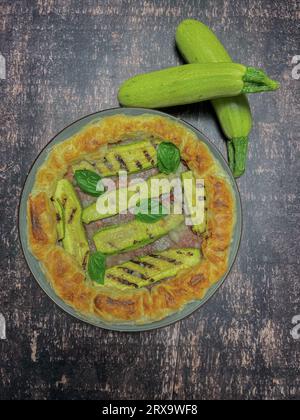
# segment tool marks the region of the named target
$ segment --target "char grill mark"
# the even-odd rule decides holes
[[[137,168],[140,170],[143,170],[143,166],[141,162],[137,160],[135,163]]]
[[[123,158],[119,155],[116,155],[115,157],[119,164],[120,164],[121,168],[128,172],[129,172],[129,170],[126,163]]]
[[[62,207],[65,208],[67,201],[67,197],[64,197],[62,203]]]
[[[144,275],[143,274],[136,271],[132,270],[127,267],[118,267],[121,269],[126,273],[132,276],[138,277],[139,278],[143,280],[148,280],[148,277]]]
[[[151,162],[152,159],[150,155],[147,150],[144,150],[143,153],[146,158],[148,161],[149,162]]]
[[[132,263],[141,267],[151,269],[157,269],[157,267],[152,264],[149,263],[144,261],[144,262],[137,260],[134,259],[130,261]]]
[[[111,162],[110,163],[106,157],[104,157],[103,162],[105,166],[106,166],[109,171],[113,171],[113,166]]]
[[[185,252],[177,250],[176,253],[179,255],[187,256],[192,257],[194,254],[190,252]]]
[[[114,280],[118,282],[123,285],[127,286],[131,286],[135,288],[139,288],[138,284],[132,283],[126,280],[121,277],[116,276],[111,274],[108,274],[107,277],[108,278],[112,280]]]
[[[88,253],[87,251],[84,257],[82,265],[84,270],[86,270],[87,266],[88,258],[89,254],[89,250]]]
[[[77,208],[73,208],[68,221],[68,224],[72,223],[72,222],[77,211]]]
[[[148,161],[149,162],[153,165],[151,166],[155,166],[155,162],[153,158],[152,158],[147,150],[144,150],[143,153],[145,157]]]
[[[176,261],[178,260],[166,256],[154,254],[153,254],[148,255],[152,258],[168,262],[169,263],[173,264],[177,266],[181,265],[182,263],[180,261]]]

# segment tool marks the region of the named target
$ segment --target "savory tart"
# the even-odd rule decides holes
[[[204,298],[210,287],[221,279],[228,269],[230,251],[235,225],[236,204],[230,181],[218,162],[204,143],[192,132],[175,120],[155,115],[130,116],[119,114],[94,121],[74,136],[52,148],[45,162],[38,171],[33,189],[29,198],[27,209],[29,247],[32,253],[39,261],[56,294],[66,303],[82,314],[97,316],[106,322],[117,323],[145,324],[160,320],[182,309],[190,302]],[[120,171],[126,172],[129,180],[137,177],[148,184],[154,179],[172,179],[175,175],[184,180],[203,180],[203,200],[205,204],[205,213],[201,222],[187,227],[184,214],[163,214],[163,197],[158,197],[159,210],[155,215],[122,211],[118,206],[105,214],[99,213],[98,205],[109,198],[111,191],[99,188],[103,180],[116,180]],[[128,187],[119,185],[115,195],[119,197]],[[128,201],[133,194],[128,191]],[[125,208],[130,206],[126,200]]]

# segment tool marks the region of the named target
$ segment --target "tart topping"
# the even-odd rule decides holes
[[[159,199],[154,200],[148,199],[150,200],[145,200],[141,202],[138,209],[137,210],[136,216],[135,216],[137,221],[138,220],[145,223],[155,223],[168,215],[167,211]]]
[[[140,184],[138,182],[133,189],[129,188],[123,187],[115,191],[107,192],[101,196],[101,198],[96,202],[90,205],[83,210],[83,214],[82,219],[85,224],[108,218],[116,215],[120,213],[118,204],[119,202],[119,197],[127,197],[127,203],[126,207],[122,201],[122,206],[123,210],[127,210],[124,208],[129,206],[131,198],[136,194],[136,190],[138,190]],[[163,174],[159,174],[148,178],[147,183],[148,191],[151,192],[151,182],[154,180],[172,179]],[[109,206],[109,210],[107,209],[108,203],[116,201],[116,206]],[[108,210],[101,212],[96,209],[99,208],[103,209]],[[153,199],[158,198],[153,195],[152,197]],[[160,191],[157,192],[160,193]]]
[[[168,234],[172,230],[180,226],[184,221],[184,215],[171,215],[163,219],[162,219],[157,222],[150,225],[146,223],[136,220],[130,222],[119,226],[113,226],[102,229],[94,235],[94,240],[97,250],[106,255],[111,255],[129,250],[137,249],[147,245]]]
[[[63,179],[58,182],[54,198],[55,202],[62,207],[63,210],[61,214],[62,220],[58,223],[59,233],[63,229],[64,235],[58,235],[62,238],[64,249],[73,256],[82,267],[85,268],[87,256],[89,253],[89,247],[84,228],[83,228],[81,220],[82,210],[81,204],[72,184],[67,179]]]
[[[74,176],[75,179],[80,189],[87,194],[92,196],[97,197],[101,196],[104,192],[104,190],[103,186],[101,182],[101,178],[96,172],[88,170],[84,169],[86,170],[76,170]]]
[[[158,147],[157,156],[158,154],[158,167],[160,171],[161,172],[167,174],[175,173],[178,169],[180,165],[181,159],[180,152],[178,148],[172,143],[168,142],[162,142]]]
[[[89,278],[97,284],[111,286],[123,289],[128,287],[137,288],[149,286],[153,283],[175,276],[181,270],[197,264],[200,259],[199,241],[178,241],[173,245],[168,235],[176,232],[184,226],[185,214],[170,214],[167,206],[175,209],[174,197],[176,190],[171,186],[171,196],[166,197],[163,184],[167,181],[171,182],[181,176],[181,181],[190,180],[195,184],[196,178],[191,171],[186,172],[186,167],[180,167],[181,161],[180,151],[173,143],[160,141],[156,142],[147,139],[110,147],[102,159],[93,163],[83,161],[73,166],[72,171],[78,187],[78,196],[72,184],[72,178],[59,181],[53,201],[56,210],[58,239],[62,241],[65,250],[73,256],[87,272]],[[104,192],[103,176],[108,177],[114,176],[124,169],[129,174],[141,172],[140,177],[147,183],[148,198],[140,198],[136,201],[137,191],[144,187],[140,180],[134,184],[130,182],[116,184],[118,189]],[[184,231],[195,238],[206,230],[206,219],[202,223],[193,227],[193,231],[186,226]],[[89,224],[96,221],[87,231],[93,232],[93,243],[89,244],[98,250],[91,255],[87,238],[82,223]],[[91,204],[83,210],[79,198],[85,199],[84,194],[97,198],[97,202]],[[127,211],[132,215],[121,221],[108,220],[108,226],[105,220]],[[193,209],[196,205],[197,197],[193,190],[186,207]],[[169,244],[160,248],[154,245],[165,237],[169,239]],[[107,203],[116,202],[115,206],[109,205],[108,212],[98,210],[107,209]],[[153,188],[152,180],[158,181],[159,189]],[[182,190],[181,183],[176,193],[179,197]],[[181,249],[169,249],[171,246],[185,246]],[[106,257],[116,258],[113,263]],[[149,178],[148,170],[154,171]],[[115,256],[120,256],[119,261]]]
[[[64,211],[64,209],[61,203],[53,198],[52,200],[51,200],[54,206],[56,212],[57,230],[58,241],[62,241],[64,239],[65,233]]]
[[[104,284],[105,273],[106,261],[105,256],[99,252],[96,252],[90,256],[88,266],[88,272],[90,279],[94,281],[99,284]]]
[[[203,234],[206,230],[207,218],[205,208],[206,193],[205,188],[203,183],[198,181],[195,177],[192,171],[181,173],[182,182],[190,181],[190,188],[184,190],[185,197],[187,206],[187,213],[189,213],[193,225],[192,229],[194,233],[199,234]],[[197,200],[202,202],[202,210],[198,216],[194,214],[192,209],[200,208],[200,203],[197,207]]]
[[[120,170],[126,170],[129,174],[138,172],[142,170],[147,170],[156,166],[157,162],[157,154],[154,145],[148,140],[143,140],[143,141],[111,147],[104,158],[99,162],[97,163],[97,167],[102,176],[116,176]]]
[[[200,250],[191,248],[185,249],[178,249],[170,250],[139,258],[138,260],[130,261],[121,265],[110,268],[106,271],[105,280],[105,285],[114,287],[120,289],[127,289],[128,287],[137,288],[150,286],[154,283],[177,275],[182,270],[195,266],[201,262],[201,257]]]

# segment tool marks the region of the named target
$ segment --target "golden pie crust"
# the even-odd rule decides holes
[[[39,261],[57,295],[66,303],[83,314],[97,316],[107,322],[144,324],[160,320],[180,310],[189,302],[204,298],[209,288],[218,281],[227,271],[230,250],[235,223],[236,205],[233,192],[229,180],[204,143],[199,140],[195,134],[176,121],[164,117],[145,114],[141,116],[116,115],[96,121],[71,138],[53,147],[46,160],[37,173],[34,187],[29,199],[27,209],[29,246],[32,253]],[[202,246],[203,259],[198,266],[183,271],[176,277],[148,288],[122,291],[105,286],[96,287],[89,281],[79,265],[57,242],[55,211],[51,199],[55,191],[57,182],[64,177],[70,165],[85,159],[98,159],[106,153],[107,145],[119,142],[131,133],[144,133],[162,138],[173,143],[180,149],[182,158],[195,175],[204,180],[207,192],[208,226]]]

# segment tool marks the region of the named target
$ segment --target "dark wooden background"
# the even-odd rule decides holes
[[[300,315],[299,280],[299,224],[300,212],[299,189],[300,150],[299,133],[299,81],[292,79],[292,56],[300,54],[299,35],[299,2],[295,0],[70,0],[2,0],[0,4],[0,51],[7,60],[7,80],[0,80],[0,178],[1,182],[0,311],[7,320],[7,340],[0,341],[0,399],[19,399],[140,399],[300,399],[300,342],[291,337],[292,317]],[[283,82],[279,92],[251,97],[255,126],[251,137],[250,160],[247,174],[239,182],[244,208],[244,235],[238,259],[225,285],[206,306],[189,318],[168,328],[148,333],[124,334],[103,331],[76,321],[56,307],[39,288],[29,271],[22,255],[18,238],[17,217],[19,199],[26,176],[33,161],[46,143],[59,131],[76,119],[93,112],[118,105],[116,97],[117,89],[122,81],[135,73],[177,64],[181,62],[174,46],[174,35],[177,24],[186,17],[199,18],[214,29],[237,61],[265,68],[271,76]],[[169,110],[198,127],[225,153],[224,142],[209,103]]]

